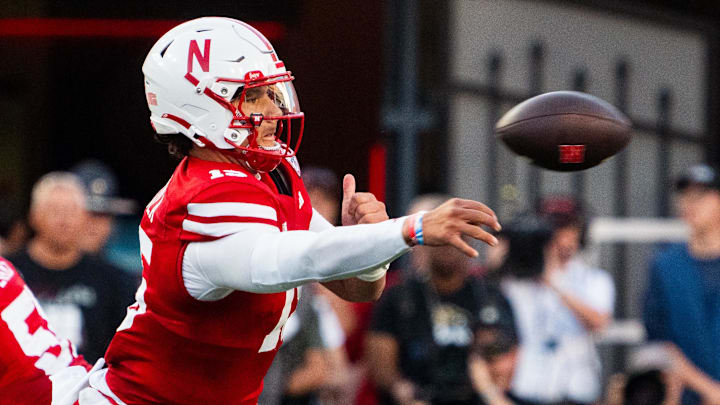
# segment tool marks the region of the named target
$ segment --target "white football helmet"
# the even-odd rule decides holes
[[[210,147],[243,160],[253,169],[260,172],[272,171],[283,158],[294,156],[299,147],[303,132],[304,120],[292,82],[294,78],[277,56],[270,42],[258,31],[246,23],[234,19],[218,17],[205,17],[183,23],[173,28],[158,40],[147,55],[142,69],[145,76],[145,90],[153,127],[158,134],[184,134],[200,147]],[[240,106],[236,107],[230,102],[239,96],[244,101],[246,90],[266,85],[282,115],[264,116],[258,113],[246,114]],[[259,127],[265,121],[276,122],[275,147],[259,146],[257,140]]]

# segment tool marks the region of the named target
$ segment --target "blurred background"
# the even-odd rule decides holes
[[[720,162],[720,4],[712,0],[659,1],[616,0],[429,0],[347,1],[290,0],[262,1],[96,1],[0,0],[0,203],[4,225],[24,216],[33,182],[48,171],[65,170],[90,157],[104,162],[116,175],[119,195],[144,206],[167,180],[175,165],[162,145],[154,144],[143,90],[141,66],[148,50],[159,36],[181,21],[204,15],[230,16],[251,23],[268,37],[294,76],[307,126],[299,156],[301,164],[328,167],[338,174],[353,173],[363,187],[387,202],[391,215],[402,215],[415,195],[436,191],[479,200],[496,209],[502,219],[533,206],[542,195],[565,194],[584,198],[591,213],[600,219],[590,233],[590,261],[612,273],[617,289],[614,318],[631,320],[639,317],[647,263],[656,243],[683,240],[686,230],[674,222],[653,220],[673,216],[672,178],[695,162]],[[587,172],[557,173],[540,170],[517,158],[494,139],[493,125],[505,111],[530,96],[554,90],[583,90],[613,103],[631,118],[635,129],[632,143],[620,154]],[[120,218],[108,247],[117,264],[132,271],[140,268],[136,234],[141,212]],[[606,231],[621,218],[652,219],[623,234]],[[603,357],[610,371],[623,367],[623,350],[611,347]],[[654,237],[636,229],[655,229]]]

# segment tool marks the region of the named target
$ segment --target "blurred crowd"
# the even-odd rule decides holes
[[[539,404],[720,404],[720,260],[720,176],[714,168],[699,164],[681,175],[675,183],[679,214],[691,230],[687,243],[662,247],[648,266],[648,284],[642,316],[649,342],[628,348],[623,372],[606,379],[596,345],[596,337],[613,322],[616,288],[611,274],[587,263],[582,254],[590,218],[584,202],[568,196],[546,196],[532,209],[501,220],[500,245],[486,250],[483,261],[470,260],[454,248],[420,246],[413,249],[410,258],[389,273],[387,289],[377,303],[351,303],[340,300],[319,284],[303,287],[299,307],[283,329],[283,345],[266,378],[260,404],[384,405]],[[60,336],[70,338],[90,363],[101,357],[139,286],[140,272],[117,267],[110,258],[107,245],[119,216],[140,216],[135,202],[118,197],[117,179],[111,169],[100,161],[84,161],[66,172],[49,172],[35,183],[25,214],[0,214],[0,254],[15,264]],[[314,208],[333,224],[339,224],[340,185],[338,176],[327,168],[307,167],[302,175]],[[433,209],[450,197],[433,194],[417,197],[407,214]]]

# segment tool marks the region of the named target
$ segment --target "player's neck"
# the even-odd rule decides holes
[[[467,276],[466,272],[462,272],[460,271],[447,274],[441,274],[431,271],[430,276],[430,281],[435,290],[440,294],[450,294],[455,292],[463,286]]]
[[[193,146],[189,153],[190,156],[200,159],[210,161],[236,164],[250,170],[254,173],[255,172],[251,169],[241,160],[228,155],[216,150],[208,148],[202,148],[195,146]]]
[[[83,255],[82,251],[77,247],[62,247],[45,240],[36,236],[28,245],[28,253],[31,259],[47,269],[56,270],[65,270],[73,266],[79,262]]]
[[[720,230],[716,229],[709,229],[702,232],[696,232],[692,234],[689,243],[690,252],[697,258],[704,259],[708,259],[720,257]]]

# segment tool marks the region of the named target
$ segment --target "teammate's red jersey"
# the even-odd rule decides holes
[[[77,354],[69,341],[58,339],[53,331],[48,327],[48,323],[34,296],[27,287],[10,262],[0,258],[0,404],[27,404],[50,405],[52,398],[52,387],[51,376],[71,366],[79,365],[89,370],[89,365]]]
[[[147,206],[141,224],[140,234],[141,252],[144,267],[142,284],[136,295],[137,303],[129,308],[128,315],[113,339],[106,355],[109,368],[106,377],[107,385],[117,397],[128,404],[168,403],[177,404],[254,404],[262,389],[262,380],[280,345],[282,327],[297,304],[297,289],[279,293],[263,294],[235,291],[220,300],[202,302],[190,296],[183,282],[182,262],[185,249],[190,242],[214,240],[233,233],[249,223],[269,224],[281,230],[308,230],[312,214],[308,195],[293,165],[285,160],[278,169],[284,171],[290,195],[281,194],[268,174],[256,176],[238,165],[206,161],[190,157],[181,162],[168,183]]]

